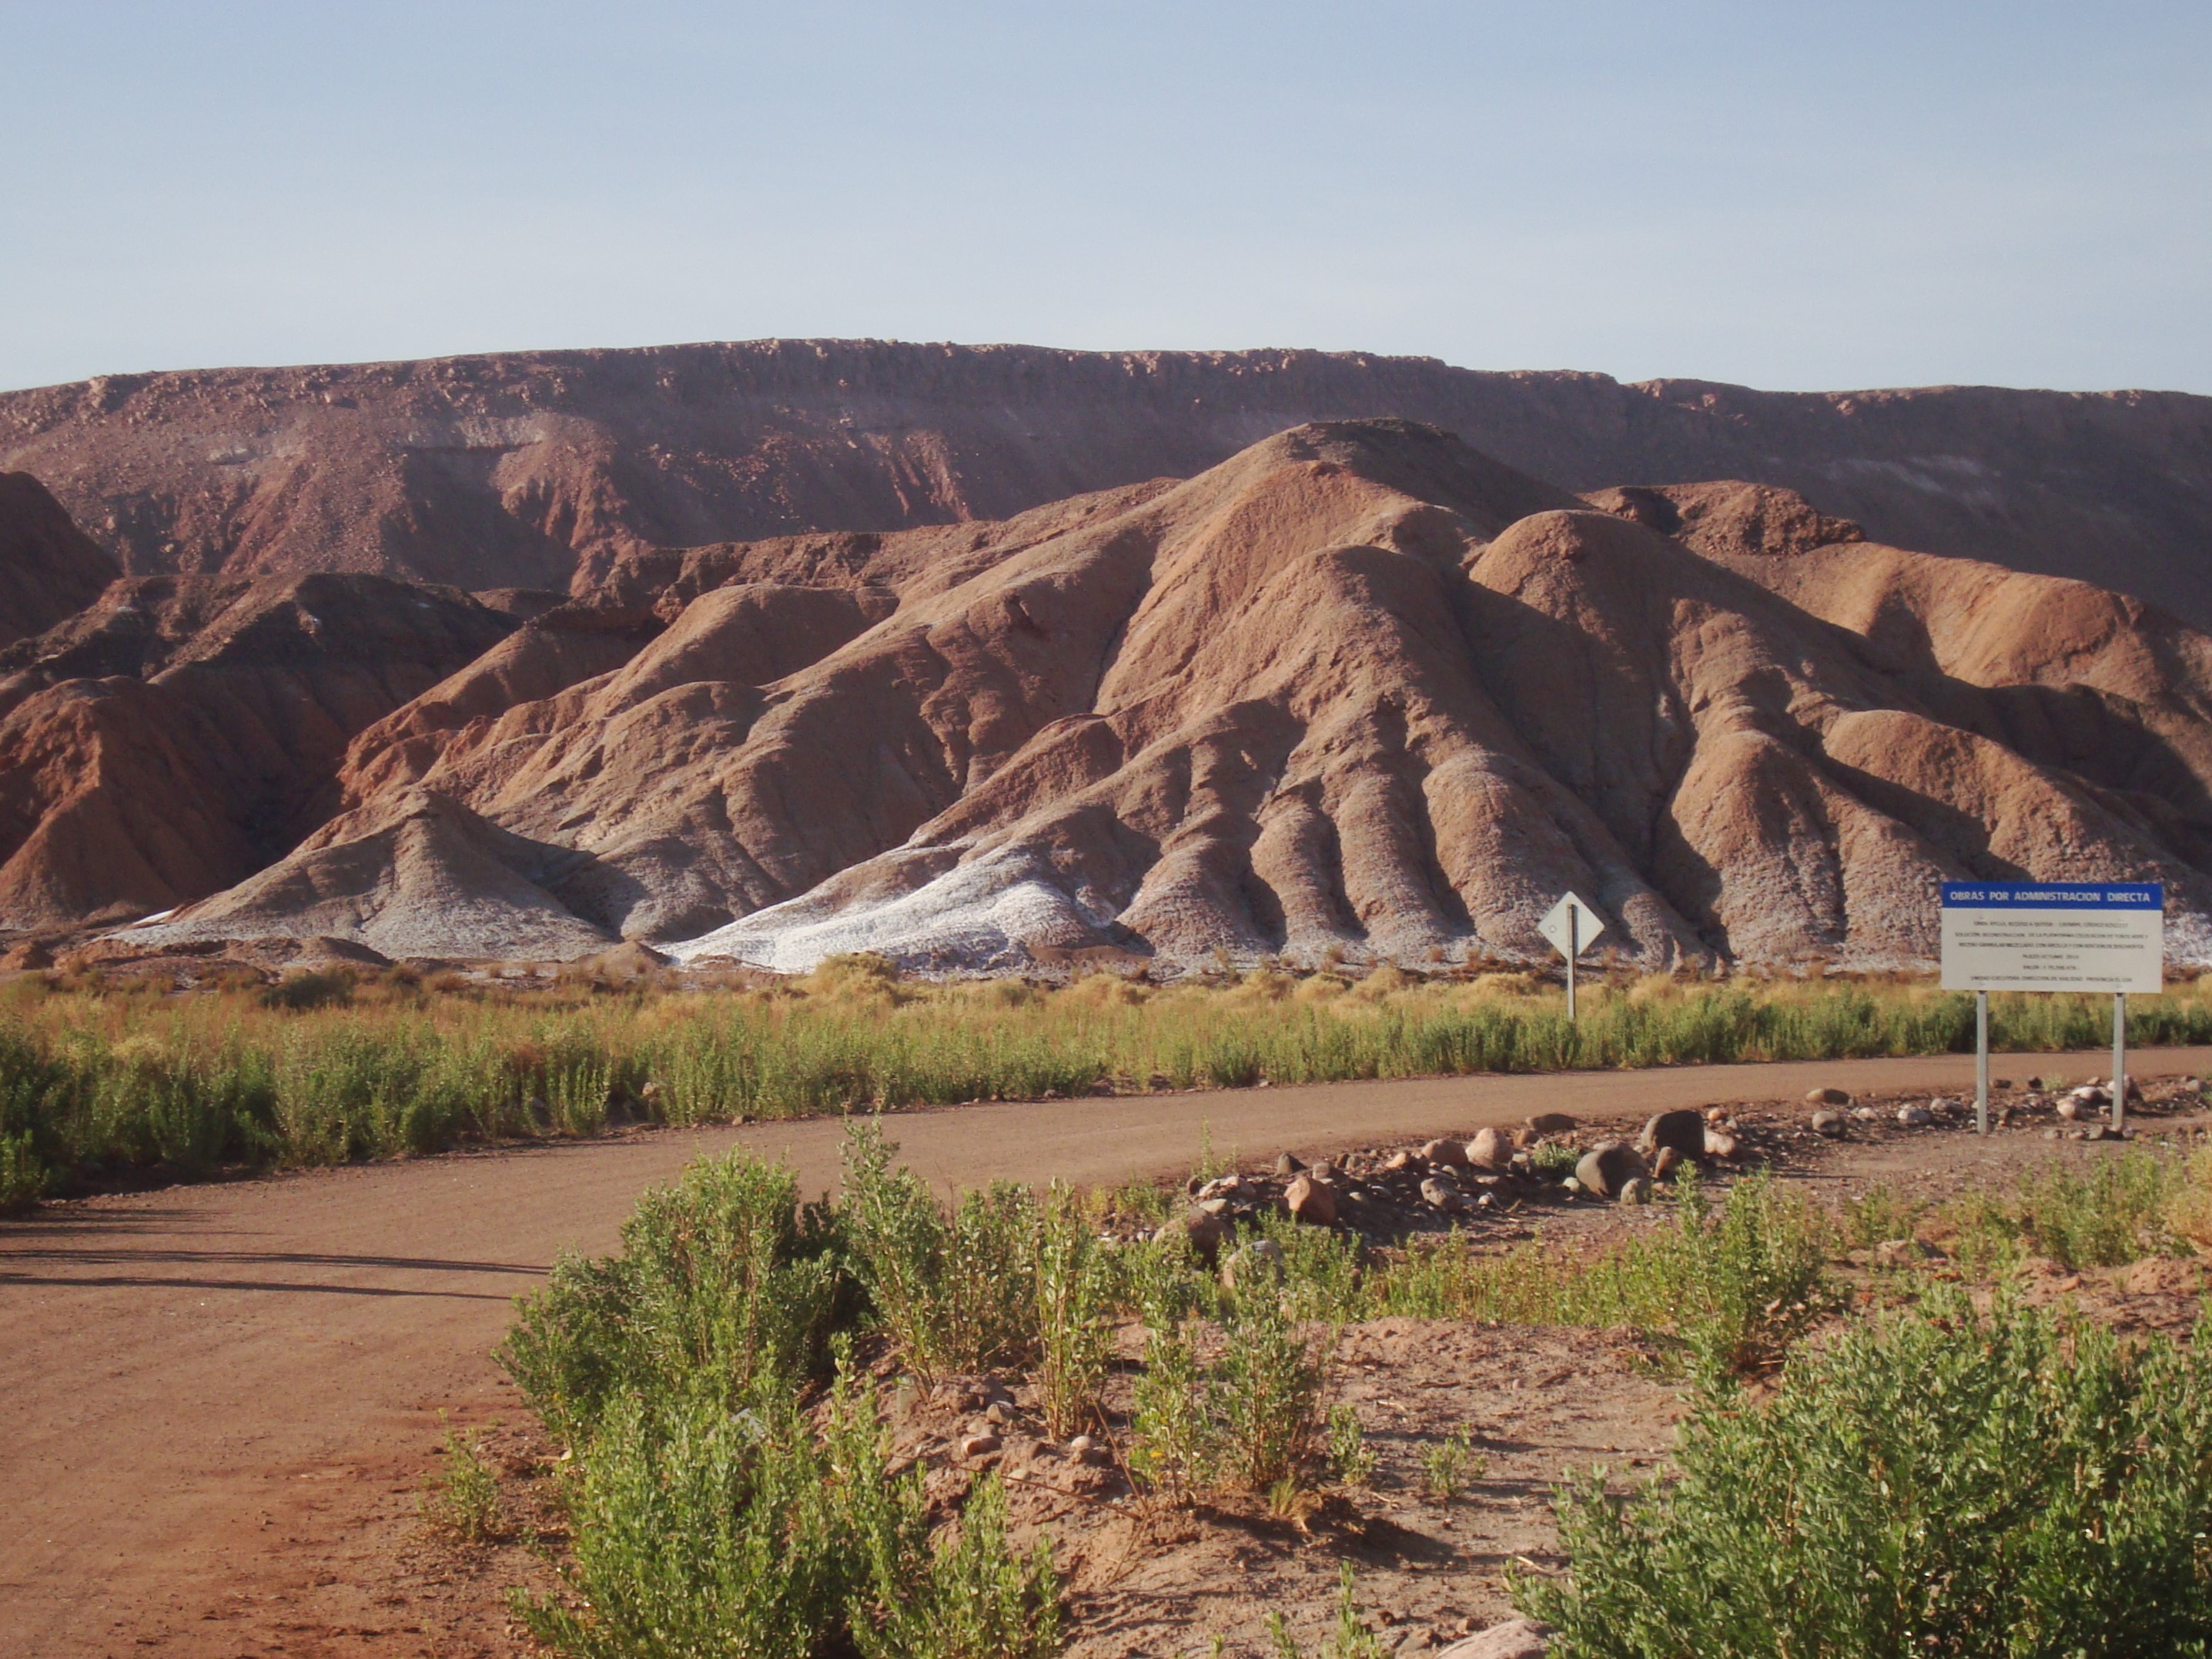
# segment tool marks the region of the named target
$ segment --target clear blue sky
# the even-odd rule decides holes
[[[1129,347],[1312,346],[1431,355],[1474,368],[1573,368],[1809,388],[1936,383],[2212,388],[2212,3],[2081,3],[1360,4],[653,4],[0,1],[0,386],[34,385],[111,371],[811,334]]]

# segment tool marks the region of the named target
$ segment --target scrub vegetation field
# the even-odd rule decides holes
[[[1689,1161],[1636,1210],[1568,1204],[1534,1237],[1474,1233],[1380,1242],[1259,1210],[1218,1242],[1177,1221],[1183,1194],[999,1187],[943,1199],[902,1169],[876,1123],[851,1130],[839,1199],[808,1206],[784,1170],[732,1154],[646,1198],[611,1258],[570,1258],[521,1310],[501,1356],[537,1419],[502,1479],[473,1444],[453,1443],[427,1512],[460,1552],[533,1528],[540,1571],[511,1606],[526,1642],[573,1659],[716,1653],[912,1659],[1234,1654],[1345,1658],[1432,1653],[1488,1625],[1507,1656],[1540,1624],[1555,1659],[2204,1655],[2212,1650],[2212,1358],[2194,1326],[2198,1244],[2212,1243],[2212,1158],[2190,1118],[2153,1143],[2052,1147],[2012,1131],[2004,1175],[1936,1183],[1864,1179],[1869,1164],[1940,1165],[1952,1132],[1816,1144],[1826,1180],[1778,1167],[1711,1182]],[[1645,1456],[1554,1460],[1591,1426],[1659,1443]],[[2154,1117],[2200,1108],[2195,1097],[2152,1103]]]
[[[287,1167],[426,1154],[465,1144],[595,1134],[617,1123],[696,1124],[1004,1099],[1497,1072],[1931,1054],[1972,1046],[1972,999],[1909,980],[1618,978],[1585,987],[1580,1022],[1568,1024],[1559,989],[1522,974],[1423,977],[1386,967],[1362,977],[1225,970],[1163,987],[1101,973],[1054,988],[1005,980],[941,984],[900,979],[879,959],[848,957],[795,981],[703,988],[675,977],[472,979],[458,974],[303,974],[276,983],[180,985],[177,979],[20,975],[0,989],[0,1206],[140,1181],[202,1178],[227,1169]],[[2021,1052],[2094,1046],[2109,1040],[2109,1005],[2094,998],[1993,998],[1993,1045]],[[2141,1044],[2212,1042],[2212,990],[2191,981],[2130,1005],[2131,1041]]]

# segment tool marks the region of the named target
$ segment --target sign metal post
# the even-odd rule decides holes
[[[2125,1124],[2125,995],[2131,991],[2156,994],[2163,984],[2163,889],[2161,884],[1946,883],[1942,894],[1942,982],[1944,988],[1977,993],[1977,1132],[1988,1133],[1989,1049],[1989,991],[2110,992],[2113,997],[2113,1073],[2111,1122],[2117,1130]]]
[[[1976,1126],[1978,1134],[1986,1136],[1989,1132],[1990,1059],[1989,1054],[1989,994],[1984,990],[1977,992],[1977,1070]]]
[[[1577,964],[1578,957],[1605,930],[1605,923],[1584,900],[1571,891],[1562,896],[1539,924],[1539,932],[1565,958],[1566,1012],[1571,1024],[1577,1017]]]
[[[2113,1047],[2111,1118],[2115,1128],[2124,1127],[2126,1079],[2125,1066],[2126,1029],[2125,1024],[2125,992],[2117,992],[2114,995],[2113,1020]]]
[[[1577,1019],[1577,958],[1579,953],[1579,924],[1580,911],[1577,907],[1570,907],[1567,921],[1568,929],[1568,944],[1566,951],[1566,1010],[1571,1024]]]

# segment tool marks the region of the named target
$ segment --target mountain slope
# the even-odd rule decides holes
[[[92,602],[121,571],[107,553],[82,532],[54,497],[27,472],[0,472],[0,647],[52,628]]]
[[[1512,465],[1571,489],[1735,478],[1789,487],[1887,543],[2098,582],[2212,626],[2212,399],[2149,392],[2077,394],[1967,387],[1844,393],[1773,393],[1686,380],[1624,385],[1596,374],[1479,374],[1429,360],[1299,351],[1099,353],[872,342],[770,341],[622,350],[526,353],[401,363],[128,375],[0,395],[0,465],[35,473],[132,574],[371,571],[471,588],[567,586],[581,560],[592,568],[633,549],[1002,518],[1074,495],[1205,470],[1273,433],[1304,422],[1399,416],[1440,425]]]
[[[15,930],[62,928],[161,910],[228,885],[269,864],[323,821],[337,801],[332,777],[353,734],[485,651],[513,625],[464,594],[368,575],[313,574],[302,578],[151,577],[118,580],[87,611],[0,653],[0,921]]]
[[[593,578],[611,627],[587,650],[544,637],[551,612],[355,738],[340,775],[346,809],[263,878],[140,933],[149,944],[249,935],[347,937],[345,903],[432,956],[507,932],[581,955],[616,935],[787,969],[864,947],[930,967],[1010,969],[1106,952],[1188,964],[1216,951],[1416,960],[1541,955],[1534,921],[1569,886],[1616,919],[1621,947],[1650,967],[1735,960],[1899,964],[1933,955],[1936,883],[1952,876],[2163,879],[2172,890],[2177,955],[2206,957],[2212,753],[2199,736],[2212,686],[2212,641],[2141,604],[2072,583],[1889,549],[1752,485],[1706,487],[1671,536],[1506,467],[1431,427],[1379,421],[1306,426],[1271,437],[1196,477],[1075,498],[999,523],[622,555]],[[417,872],[478,860],[499,833],[500,890],[440,948],[434,915],[391,921],[395,824],[436,823],[408,844]]]

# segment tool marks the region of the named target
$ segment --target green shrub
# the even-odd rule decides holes
[[[1209,1415],[1204,1372],[1198,1360],[1195,1322],[1182,1316],[1165,1317],[1151,1315],[1141,1371],[1133,1386],[1131,1419],[1133,1443],[1127,1462],[1133,1480],[1176,1501],[1183,1501],[1212,1484],[1217,1441]]]
[[[1562,1141],[1543,1140],[1530,1149],[1531,1167],[1538,1176],[1554,1181],[1562,1181],[1575,1173],[1582,1154],[1573,1144]]]
[[[868,1294],[877,1319],[917,1374],[927,1380],[954,1372],[1022,1364],[1035,1354],[1038,1340],[1036,1244],[1039,1223],[1036,1200],[1026,1189],[1006,1182],[963,1194],[948,1218],[913,1170],[891,1164],[896,1147],[884,1139],[878,1125],[855,1123],[846,1139],[842,1216],[854,1272]]]
[[[2010,1195],[1973,1193],[1945,1206],[1941,1217],[1954,1232],[1952,1251],[1964,1271],[1978,1278],[2008,1271],[2027,1255],[2042,1255],[2069,1269],[2121,1266],[2172,1247],[2176,1241],[2169,1225],[2175,1199],[2187,1186],[2185,1167],[2178,1158],[2131,1147],[2121,1154],[2079,1165],[2054,1162],[2024,1173]]]
[[[1114,1325],[1110,1306],[1112,1275],[1097,1237],[1073,1191],[1057,1182],[1048,1194],[1040,1219],[1033,1270],[1038,1322],[1036,1377],[1048,1432],[1063,1439],[1091,1426],[1097,1416],[1112,1352]]]
[[[1220,1469],[1231,1483],[1254,1493],[1271,1494],[1285,1483],[1301,1486],[1325,1454],[1327,1430],[1324,1375],[1327,1343],[1310,1334],[1278,1295],[1239,1296],[1223,1322],[1223,1351],[1208,1386],[1208,1411],[1217,1426]]]
[[[605,1260],[563,1256],[544,1289],[523,1300],[500,1358],[532,1405],[556,1433],[571,1439],[589,1437],[612,1400],[623,1393],[669,1401],[699,1395],[723,1411],[820,1372],[838,1285],[829,1218],[799,1204],[794,1176],[738,1152],[691,1164],[677,1186],[648,1191],[622,1230],[623,1253]]]
[[[1376,1454],[1365,1443],[1364,1431],[1356,1409],[1346,1403],[1331,1407],[1328,1421],[1328,1462],[1331,1472],[1339,1483],[1348,1487],[1365,1486],[1371,1479],[1377,1462]]]
[[[1912,1238],[1926,1206],[1905,1200],[1885,1183],[1877,1182],[1843,1206],[1841,1223],[1842,1241],[1852,1248],[1868,1248],[1890,1241]]]
[[[1356,1599],[1353,1571],[1349,1562],[1341,1563],[1334,1628],[1322,1644],[1320,1659],[1381,1659],[1385,1650],[1380,1640],[1368,1630],[1360,1617]],[[1267,1630],[1278,1659],[1302,1659],[1301,1650],[1290,1632],[1287,1618],[1278,1609],[1270,1613]]]
[[[1693,1176],[1680,1182],[1680,1219],[1672,1240],[1680,1272],[1680,1316],[1676,1325],[1701,1363],[1738,1373],[1759,1370],[1778,1363],[1793,1342],[1826,1312],[1831,1303],[1826,1276],[1829,1242],[1825,1219],[1803,1197],[1763,1172],[1735,1184],[1715,1218]]]
[[[985,1474],[971,1487],[954,1534],[929,1542],[919,1476],[909,1474],[901,1487],[899,1524],[875,1528],[875,1538],[904,1541],[904,1553],[895,1558],[880,1547],[867,1552],[873,1568],[866,1604],[852,1619],[854,1644],[864,1659],[1048,1659],[1063,1646],[1059,1583],[1046,1540],[1040,1539],[1026,1556],[1015,1555],[1008,1540],[1005,1490],[994,1474]]]
[[[734,1414],[696,1396],[655,1404],[630,1396],[611,1404],[584,1459],[579,1490],[570,1506],[576,1539],[564,1601],[517,1598],[517,1614],[540,1643],[574,1659],[802,1659],[847,1652],[873,1659],[1047,1659],[1061,1647],[1059,1585],[1044,1540],[1020,1557],[1009,1546],[1003,1489],[988,1475],[971,1489],[955,1532],[933,1540],[920,1470],[890,1474],[881,1427],[845,1374],[817,1431],[787,1398],[767,1398]]]
[[[1143,1370],[1133,1389],[1130,1467],[1133,1478],[1179,1502],[1218,1486],[1262,1496],[1281,1509],[1308,1488],[1346,1437],[1343,1427],[1331,1423],[1323,1388],[1328,1341],[1302,1325],[1272,1285],[1263,1294],[1243,1293],[1229,1299],[1222,1315],[1220,1352],[1210,1366],[1198,1359],[1199,1329],[1194,1321],[1151,1315]]]
[[[16,1134],[0,1133],[0,1213],[32,1205],[47,1192],[52,1175],[35,1152],[30,1133]]]
[[[551,1126],[564,1134],[581,1137],[597,1134],[605,1129],[609,1119],[613,1085],[612,1068],[596,1054],[575,1057],[556,1066],[548,1066],[545,1079],[545,1096]]]
[[[1865,1659],[1929,1653],[1958,1656],[2092,1655],[2115,1659],[2212,1651],[2212,1584],[2203,1541],[2212,1532],[2212,1356],[2155,1338],[2137,1345],[2004,1301],[1982,1314],[1961,1294],[1939,1286],[1920,1309],[1848,1330],[1824,1352],[1793,1361],[1770,1401],[1754,1405],[1723,1382],[1703,1383],[1678,1453],[1679,1480],[1647,1486],[1624,1504],[1609,1497],[1597,1473],[1561,1492],[1558,1516],[1571,1573],[1561,1580],[1513,1579],[1516,1601],[1559,1632],[1559,1650],[1577,1659],[1769,1659],[1778,1653]]]
[[[1417,1249],[1382,1274],[1368,1299],[1384,1313],[1509,1323],[1632,1327],[1677,1340],[1698,1363],[1740,1371],[1770,1366],[1830,1306],[1826,1223],[1813,1206],[1762,1173],[1736,1183],[1716,1212],[1692,1170],[1678,1182],[1673,1224],[1647,1237],[1591,1254],[1565,1254],[1537,1243],[1500,1253],[1479,1252],[1456,1236],[1438,1245]]]
[[[1140,1318],[1150,1330],[1194,1316],[1212,1316],[1219,1309],[1224,1295],[1218,1279],[1208,1269],[1185,1234],[1170,1229],[1165,1235],[1119,1246],[1109,1260],[1111,1301],[1116,1309]]]
[[[441,1448],[442,1467],[428,1483],[422,1504],[425,1522],[434,1530],[465,1545],[481,1545],[493,1541],[504,1533],[506,1522],[496,1475],[482,1455],[481,1437],[449,1430]]]
[[[1368,1297],[1363,1246],[1358,1237],[1330,1229],[1302,1224],[1285,1215],[1263,1212],[1259,1219],[1259,1236],[1273,1241],[1283,1255],[1282,1294],[1292,1316],[1303,1320],[1340,1322],[1365,1316]]]
[[[568,1602],[517,1598],[517,1615],[539,1643],[573,1659],[689,1659],[712,1654],[752,1659],[811,1659],[825,1650],[825,1636],[842,1624],[860,1564],[842,1525],[827,1461],[790,1407],[766,1401],[739,1414],[695,1394],[659,1403],[626,1395],[609,1402],[569,1502],[574,1559],[566,1574],[573,1596]]]
[[[1425,1487],[1431,1496],[1447,1504],[1456,1498],[1470,1480],[1480,1480],[1486,1469],[1486,1460],[1473,1451],[1473,1431],[1463,1424],[1442,1440],[1431,1443],[1423,1448],[1421,1457]]]

